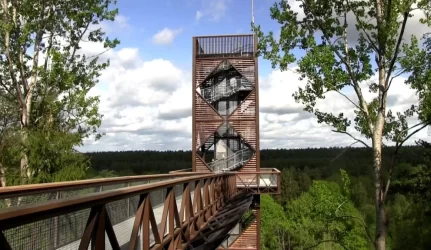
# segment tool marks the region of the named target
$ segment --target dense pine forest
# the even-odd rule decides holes
[[[373,247],[372,238],[375,221],[374,195],[371,150],[366,148],[309,148],[307,149],[278,149],[261,151],[261,166],[267,168],[276,168],[282,171],[282,194],[273,196],[264,195],[261,199],[262,213],[262,249],[369,249]],[[431,219],[430,192],[431,176],[428,144],[423,143],[419,146],[406,146],[401,149],[397,159],[398,167],[392,184],[388,206],[388,249],[431,249]],[[96,152],[87,154],[91,160],[91,169],[88,173],[88,178],[155,173],[165,173],[175,170],[191,168],[191,151],[124,151],[122,152]],[[384,150],[387,156],[395,149],[387,146]],[[391,159],[384,157],[383,167],[389,165]]]
[[[280,170],[295,169],[300,170],[308,175],[313,179],[329,178],[338,172],[340,168],[345,169],[352,176],[371,175],[372,168],[369,166],[372,164],[371,151],[365,148],[351,148],[347,150],[343,148],[331,147],[333,148],[283,149],[261,150],[261,168],[276,168]],[[92,169],[98,171],[107,170],[121,176],[128,175],[155,173],[167,173],[173,170],[186,169],[191,168],[192,155],[191,151],[116,151],[112,152],[98,152],[86,153],[90,158]],[[399,161],[403,163],[415,165],[422,163],[425,150],[421,147],[417,146],[407,146],[402,148],[399,153]],[[386,150],[389,154],[394,149],[388,146],[384,151],[384,156]],[[390,158],[384,158],[384,162],[389,163]]]

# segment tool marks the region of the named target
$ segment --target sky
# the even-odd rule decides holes
[[[202,35],[237,34],[251,34],[251,0],[165,0],[153,1],[131,0],[119,0],[116,6],[120,11],[114,22],[105,22],[101,24],[110,38],[116,37],[122,42],[118,47],[102,54],[102,58],[109,58],[111,64],[99,78],[99,82],[90,94],[100,96],[100,112],[104,115],[99,132],[106,133],[101,139],[96,141],[92,138],[85,139],[84,145],[78,149],[83,152],[137,150],[191,150],[192,126],[192,37]],[[303,106],[295,102],[292,95],[299,87],[306,85],[293,70],[282,71],[272,68],[270,62],[260,58],[259,63],[260,133],[261,149],[280,148],[298,148],[339,147],[351,145],[354,141],[348,136],[331,132],[331,127],[324,124],[319,124],[313,115],[303,111]],[[390,109],[400,111],[418,102],[415,92],[403,83],[404,79],[399,77],[394,83],[388,97]],[[279,35],[280,25],[270,18],[270,8],[276,0],[255,0],[255,23],[261,25],[264,32],[271,31]],[[317,107],[322,111],[340,111],[349,117],[353,117],[353,105],[342,96],[336,93],[330,93],[326,99],[318,102]],[[82,50],[89,55],[104,51],[100,44],[82,44]],[[428,139],[426,128],[408,141],[412,145],[416,139]],[[407,35],[424,31],[417,27],[407,26]],[[348,129],[356,137],[363,139],[352,127]],[[353,27],[349,32],[354,40],[357,33]],[[370,100],[373,96],[364,89],[366,99]],[[293,3],[293,7],[300,12],[298,4]],[[414,125],[418,120],[412,119],[409,124]],[[292,70],[296,65],[291,65]]]

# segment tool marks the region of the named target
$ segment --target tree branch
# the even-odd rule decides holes
[[[409,13],[408,11],[404,12],[404,18],[402,24],[400,33],[398,39],[395,49],[394,54],[390,63],[389,69],[387,75],[385,82],[386,90],[385,88],[384,94],[386,94],[388,89],[389,79],[391,75],[399,53],[400,46],[404,33],[406,24],[408,19]]]
[[[387,92],[389,89],[391,85],[393,80],[399,76],[407,71],[406,69],[402,69],[404,70],[400,70],[396,75],[392,76],[392,77],[389,83],[384,91],[385,92]]]
[[[333,132],[345,134],[349,136],[356,141],[360,143],[361,143],[368,148],[370,148],[365,142],[361,140],[356,138],[349,133],[345,131],[333,130],[332,130]]]
[[[350,77],[351,82],[353,83],[352,85],[359,100],[360,105],[362,108],[370,130],[371,131],[373,130],[372,125],[371,119],[369,114],[368,107],[362,94],[361,87],[360,89],[359,84],[355,79],[353,71],[350,64],[346,60],[340,53],[337,49],[332,46],[331,47],[332,49],[339,59],[345,65],[347,70]],[[312,13],[313,16],[319,28],[322,32],[324,37],[328,43],[329,44],[330,44],[330,40],[327,33],[324,28],[323,28],[320,20]],[[305,5],[307,4],[303,1],[300,1]],[[346,54],[347,58],[348,54]],[[347,39],[347,37],[344,38]]]
[[[339,205],[336,210],[334,214],[335,214],[336,218],[350,218],[359,220],[363,225],[367,234],[367,235],[369,239],[373,244],[375,243],[371,236],[369,229],[364,221],[360,218],[355,216],[349,215],[344,215],[338,216],[337,214],[338,210],[348,201],[347,199]]]
[[[347,147],[338,155],[333,159],[329,162],[332,163],[342,155],[352,146],[357,143],[359,142],[357,141],[354,142]]]
[[[351,7],[350,2],[349,0],[346,0],[347,4],[348,5],[350,10],[352,10],[352,13],[355,15],[358,25],[367,37],[368,41],[376,52],[376,53],[380,54],[380,52],[379,50],[372,40],[370,36],[363,27],[359,25],[360,20],[356,13],[355,14],[354,8]]]
[[[365,110],[363,109],[357,104],[351,100],[348,96],[341,92],[342,91],[337,90],[335,86],[329,83],[327,83],[333,87],[333,89],[329,89],[336,92],[344,97],[357,108],[362,111],[365,112]]]
[[[427,126],[431,124],[431,122],[423,122],[415,125],[405,130],[400,132],[400,134],[407,130],[407,131],[416,127],[420,126],[420,127],[411,133],[405,138],[400,142],[397,141],[395,150],[392,156],[390,168],[388,178],[383,195],[383,197],[384,201],[387,197],[388,192],[390,184],[394,169],[395,169],[395,163],[396,157],[400,148],[401,148],[403,144],[415,134],[420,131]]]
[[[342,216],[337,216],[337,218],[348,218],[355,219],[361,222],[361,223],[365,229],[367,236],[372,243],[375,244],[375,242],[372,237],[370,232],[369,229],[364,221],[360,218],[355,216],[347,215],[340,215]]]

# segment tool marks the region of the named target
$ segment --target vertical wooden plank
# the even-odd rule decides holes
[[[259,86],[258,65],[258,60],[257,53],[258,39],[256,35],[253,35],[253,39],[254,47],[253,51],[255,55],[254,58],[254,76],[256,96],[256,108],[255,106],[256,112],[256,118],[255,116],[256,122],[256,163],[257,161],[256,167],[256,171],[260,171],[260,133],[259,126],[260,122],[259,117]]]
[[[132,230],[129,246],[129,249],[131,250],[135,250],[137,245],[138,238],[138,234],[140,227],[142,223],[144,211],[144,201],[146,200],[147,194],[144,194],[140,196],[140,199],[138,203],[138,208],[135,217],[134,224]]]
[[[100,213],[100,206],[96,206],[98,207],[93,207],[90,212],[89,217],[87,221],[86,227],[84,231],[83,235],[81,238],[80,244],[78,249],[81,250],[87,250],[90,244],[90,241],[92,241],[92,237],[96,228],[98,217]]]
[[[196,65],[196,61],[197,43],[198,41],[196,37],[193,37],[192,40],[193,45],[192,46],[192,51],[193,49],[192,56],[192,107],[192,171],[195,172],[196,170],[196,162],[195,156],[197,152],[196,151],[196,116],[195,118],[196,110],[195,101],[196,97],[195,92],[196,94]]]

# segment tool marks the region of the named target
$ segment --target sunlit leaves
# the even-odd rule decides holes
[[[305,193],[295,200],[288,204],[286,208],[287,224],[288,231],[291,235],[291,241],[295,243],[294,246],[300,249],[306,249],[315,247],[327,241],[332,242],[334,249],[367,249],[367,243],[364,229],[358,220],[345,216],[356,216],[360,218],[358,211],[354,208],[353,204],[346,195],[349,189],[348,177],[345,181],[345,186],[342,190],[336,183],[325,181],[314,181],[309,191]]]
[[[339,130],[345,131],[349,125],[353,123],[356,130],[369,138],[376,132],[391,140],[405,139],[405,135],[393,136],[405,122],[400,115],[393,119],[387,118],[386,101],[394,76],[412,73],[406,82],[419,92],[420,103],[417,109],[404,111],[411,116],[416,115],[423,121],[431,121],[431,96],[430,88],[431,71],[430,46],[429,52],[423,50],[417,38],[412,37],[411,41],[402,39],[400,48],[397,48],[404,17],[410,18],[415,2],[422,11],[429,13],[430,5],[424,1],[382,1],[382,12],[378,13],[374,1],[359,0],[355,1],[334,0],[324,1],[304,0],[298,2],[303,12],[299,14],[287,1],[279,1],[271,7],[271,18],[280,23],[280,38],[276,37],[272,31],[265,35],[259,26],[253,27],[259,39],[258,54],[271,61],[273,68],[278,67],[282,70],[286,70],[290,64],[296,64],[300,80],[306,81],[306,85],[293,94],[296,101],[304,105],[304,110],[315,114],[319,122],[323,122]],[[352,105],[355,115],[353,122],[346,117],[341,118],[340,114],[317,111],[315,107],[319,100],[324,99],[329,92],[336,92],[346,98]],[[391,121],[382,131],[375,126],[377,119]],[[362,86],[376,75],[379,67],[384,76],[368,84],[368,88]],[[347,33],[348,27],[353,25],[357,28],[357,37]],[[375,95],[369,103],[363,96],[366,91]],[[353,89],[354,97],[344,94]],[[297,51],[304,51],[304,56],[299,57]],[[356,37],[356,42],[351,38]]]
[[[58,0],[49,0],[43,1],[27,0],[25,1],[5,1],[8,8],[1,10],[0,39],[7,41],[0,44],[1,51],[5,52],[0,61],[1,86],[9,97],[15,98],[16,109],[21,111],[22,123],[21,139],[11,146],[28,158],[28,164],[33,180],[39,182],[62,180],[67,176],[73,179],[79,179],[87,165],[86,159],[74,151],[74,147],[82,145],[83,139],[94,135],[97,140],[102,116],[99,112],[99,97],[89,96],[90,89],[94,88],[102,71],[109,66],[109,61],[103,61],[96,55],[85,55],[86,51],[80,50],[84,43],[97,42],[107,50],[114,48],[119,44],[119,40],[108,38],[100,24],[107,20],[113,21],[119,10],[112,8],[116,0],[78,0],[74,1]]]

